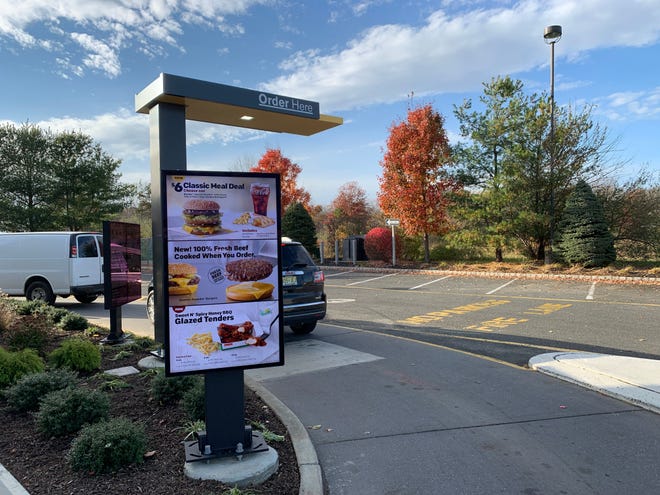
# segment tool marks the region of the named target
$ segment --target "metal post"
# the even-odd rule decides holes
[[[554,59],[554,55],[555,45],[561,37],[562,33],[562,27],[558,25],[545,27],[544,34],[544,40],[551,46],[550,95],[550,171],[549,177],[550,187],[550,217],[548,245],[545,251],[545,264],[552,264],[554,260],[553,257],[554,232],[555,214],[555,176],[554,172],[555,166],[555,123],[554,112],[555,108],[554,87],[555,72]]]
[[[555,106],[554,95],[554,54],[555,42],[550,43],[551,49],[551,68],[550,73],[551,85],[550,99],[551,103],[550,112],[550,192],[550,214],[549,237],[548,246],[545,255],[545,264],[552,264],[554,260],[553,252],[554,234],[555,201],[554,194],[554,159],[555,149],[554,126],[554,110]]]
[[[165,338],[165,317],[167,309],[167,304],[159,300],[160,296],[167,294],[167,284],[165,278],[167,259],[167,254],[164,250],[162,198],[164,194],[161,190],[161,170],[183,170],[187,169],[186,156],[185,109],[183,105],[161,103],[154,106],[149,112],[152,212],[154,294],[155,298],[154,331],[155,340],[163,345]]]
[[[230,455],[235,454],[237,449],[249,450],[252,446],[251,428],[245,426],[244,413],[244,374],[242,369],[230,369],[205,373],[205,380],[206,402],[205,406],[206,416],[206,444],[210,446],[210,452],[202,452],[203,454]]]
[[[396,265],[396,257],[395,236],[395,225],[394,222],[391,226],[392,240],[392,266],[395,267]]]
[[[351,239],[351,257],[353,265],[357,265],[357,240],[358,239],[355,238]]]

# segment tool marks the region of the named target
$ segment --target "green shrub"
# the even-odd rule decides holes
[[[37,429],[46,436],[62,436],[77,431],[85,424],[91,424],[108,418],[109,400],[105,393],[80,387],[70,387],[64,389],[51,392],[42,399],[39,410],[36,415]]]
[[[205,386],[203,378],[195,381],[192,387],[184,392],[181,403],[184,410],[190,420],[194,421],[201,420],[205,420]]]
[[[0,389],[3,389],[10,385],[14,384],[20,378],[30,373],[42,372],[45,367],[44,363],[35,350],[31,349],[26,349],[15,352],[11,352],[0,347]]]
[[[151,350],[157,348],[158,344],[155,340],[149,337],[143,336],[131,335],[129,341],[121,347],[134,351]]]
[[[159,369],[152,379],[151,386],[151,397],[160,404],[172,404],[181,400],[185,392],[194,386],[196,377],[191,375],[167,377],[162,369]]]
[[[114,472],[126,465],[142,462],[144,453],[146,449],[146,437],[143,427],[125,418],[112,418],[107,421],[85,426],[76,437],[68,454],[68,460],[72,469],[96,474]]]
[[[65,367],[75,370],[82,371],[91,371],[99,368],[101,361],[101,353],[98,346],[87,340],[80,338],[71,338],[66,340],[56,349],[49,354],[49,362],[56,368]]]
[[[69,331],[82,331],[86,330],[88,326],[88,322],[86,318],[81,315],[74,313],[69,312],[68,314],[63,316],[58,323],[58,326],[64,330]]]
[[[70,311],[64,308],[56,308],[51,306],[50,309],[49,316],[53,324],[59,324],[67,315],[71,314]]]
[[[5,394],[8,404],[13,408],[21,412],[37,410],[41,399],[51,392],[74,386],[78,383],[76,372],[62,369],[45,372],[33,373],[26,375],[21,378],[12,386],[6,390]]]
[[[34,301],[22,301],[16,305],[16,313],[20,315],[48,315],[50,308],[48,304],[42,301],[32,300]]]

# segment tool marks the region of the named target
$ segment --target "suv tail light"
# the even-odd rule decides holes
[[[314,274],[314,282],[317,283],[324,282],[324,275],[323,271],[315,271]]]

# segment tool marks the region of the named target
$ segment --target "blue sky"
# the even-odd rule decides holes
[[[503,74],[522,80],[528,92],[549,91],[550,49],[542,38],[545,25],[562,24],[564,35],[555,48],[555,96],[557,104],[595,104],[594,116],[618,142],[616,160],[626,164],[617,174],[622,181],[634,176],[640,167],[660,174],[660,0],[438,0],[59,0],[0,0],[0,121],[20,125],[28,121],[53,131],[76,130],[91,135],[107,152],[122,160],[121,172],[125,182],[149,181],[148,117],[134,112],[134,96],[162,72],[320,102],[321,113],[342,117],[344,125],[310,137],[295,136],[195,123],[187,124],[188,168],[202,170],[238,170],[255,163],[268,148],[276,148],[303,168],[298,182],[311,193],[313,204],[329,205],[341,185],[355,179],[375,201],[385,144],[391,124],[404,118],[412,93],[414,105],[430,103],[446,118],[446,128],[452,141],[458,140],[458,126],[451,111],[466,98],[478,99],[484,82]]]

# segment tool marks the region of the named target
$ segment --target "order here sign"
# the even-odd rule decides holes
[[[280,183],[278,174],[215,172],[195,172],[187,171],[162,171],[163,210],[164,228],[163,236],[168,290],[165,328],[166,370],[168,374],[194,373],[231,368],[248,368],[283,365],[283,337],[280,264]]]

